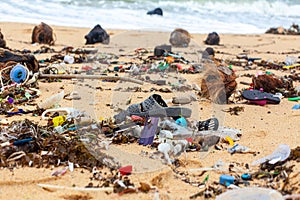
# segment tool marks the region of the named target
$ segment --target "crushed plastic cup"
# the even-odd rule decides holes
[[[216,200],[238,200],[242,199],[249,200],[281,200],[285,199],[283,197],[278,191],[271,189],[256,187],[245,187],[247,188],[242,188],[231,190],[229,190],[221,194],[216,197]]]
[[[270,164],[276,164],[277,162],[286,160],[289,156],[291,152],[291,150],[289,146],[285,144],[281,144],[272,152],[273,153],[269,155],[253,162],[252,163],[253,166],[261,164],[267,162]]]

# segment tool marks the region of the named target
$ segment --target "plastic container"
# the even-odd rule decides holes
[[[45,114],[52,113],[58,112],[60,116],[61,115],[67,115],[67,118],[76,118],[79,114],[80,112],[79,111],[75,109],[70,107],[71,108],[67,107],[63,107],[65,108],[58,108],[52,109],[48,109],[43,112],[41,117],[42,117],[43,120],[47,120],[49,118],[45,116],[47,115]]]
[[[10,79],[14,82],[20,84],[25,82],[28,78],[28,69],[24,68],[26,67],[20,64],[18,64],[14,66],[10,72]]]
[[[222,175],[221,174],[219,183],[226,186],[230,186],[229,185],[234,183],[235,178],[233,176],[227,175]]]
[[[237,189],[231,190],[229,190],[216,197],[216,200],[239,200],[243,199],[248,200],[282,200],[284,199],[282,195],[277,191],[272,189],[263,188],[255,187],[248,187],[244,188]]]

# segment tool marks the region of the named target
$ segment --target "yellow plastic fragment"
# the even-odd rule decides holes
[[[234,146],[234,141],[232,140],[233,139],[228,136],[226,136],[225,139],[229,144],[230,146]]]

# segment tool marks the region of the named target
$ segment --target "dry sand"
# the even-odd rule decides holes
[[[188,161],[183,171],[190,168],[209,167],[221,159],[225,163],[236,162],[249,164],[253,161],[269,154],[280,144],[287,144],[292,148],[299,146],[300,120],[300,111],[292,111],[293,102],[283,99],[279,105],[268,105],[263,106],[249,105],[245,102],[241,102],[237,106],[244,106],[244,111],[237,116],[217,110],[222,118],[221,120],[224,126],[240,129],[243,135],[238,143],[246,146],[259,153],[255,157],[251,154],[238,154],[230,155],[226,150],[218,151],[200,152],[187,153]],[[74,184],[79,187],[84,187],[89,183],[90,172],[80,168],[59,178],[51,177],[52,169],[39,169],[26,167],[12,170],[0,169],[0,199],[67,199],[71,195],[85,195],[95,199],[154,199],[154,192],[121,195],[113,194],[108,195],[103,192],[83,192],[68,190],[59,190],[47,191],[36,185],[40,183],[44,183],[70,187]],[[300,48],[299,36],[271,35],[261,34],[247,35],[220,34],[221,45],[213,48],[218,52],[215,57],[225,59],[234,58],[237,54],[246,53],[251,57],[259,57],[265,60],[283,62],[287,56],[286,52],[296,52],[287,55],[298,57]],[[168,43],[169,33],[163,32],[128,31],[122,30],[107,30],[111,37],[111,43],[107,45],[101,45],[85,46],[84,35],[90,31],[86,28],[52,26],[57,37],[56,44],[52,48],[59,50],[66,46],[81,47],[96,47],[106,52],[128,54],[133,53],[135,49],[140,47],[152,49],[157,45]],[[162,178],[159,190],[160,199],[187,199],[193,194],[198,192],[199,188],[190,185],[176,178],[168,166],[155,163],[157,171],[143,173],[133,173],[129,178],[137,185],[141,182],[150,183],[153,178],[157,176]],[[81,101],[78,103],[65,100],[60,104],[64,106],[80,106],[84,103],[84,107],[92,110],[97,119],[101,116],[108,118],[114,114],[107,105],[119,98],[121,94],[112,90],[122,84],[107,82],[89,82],[89,84],[96,84],[104,89],[103,91],[88,90],[90,96],[88,102]],[[9,48],[14,49],[27,49],[34,50],[39,49],[41,45],[31,45],[31,34],[34,24],[12,23],[0,23],[0,27]],[[37,102],[61,91],[62,85],[66,94],[75,90],[85,90],[71,84],[69,80],[57,83],[38,83],[42,94]],[[136,163],[140,151],[153,151],[146,147],[131,144],[119,146],[122,157],[125,157],[128,163]],[[193,40],[189,48],[175,48],[173,52],[195,52],[206,48],[202,41],[207,37],[203,34],[192,34]],[[208,101],[199,101],[193,111],[199,119],[204,120],[212,116],[212,108]],[[139,102],[148,97],[150,93],[137,92],[132,94],[132,103]],[[209,174],[209,182],[217,181],[221,173],[207,172],[201,177],[194,176],[196,180],[203,179]],[[245,71],[242,67],[232,66],[238,75],[257,73],[258,69]],[[200,83],[199,74],[193,75],[181,75],[191,83]],[[290,74],[288,71],[269,70],[278,75]],[[176,94],[160,93],[164,99],[169,99]],[[239,77],[236,82],[244,81],[251,82],[251,78]],[[35,121],[40,121],[39,117],[22,116],[21,118],[29,118]],[[36,56],[38,60],[51,54],[42,54]],[[300,166],[297,162],[294,171],[300,171]],[[229,104],[223,108],[227,109],[237,105]],[[184,58],[188,59],[193,54],[184,54]],[[238,84],[238,90],[248,86]],[[146,83],[143,87],[148,88],[153,87]],[[10,122],[17,118],[10,117]],[[75,65],[72,67],[80,67],[83,65]],[[127,157],[123,152],[130,153]],[[299,182],[299,177],[294,181]],[[180,158],[184,161],[184,155]]]

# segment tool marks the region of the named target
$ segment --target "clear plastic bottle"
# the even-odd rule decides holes
[[[38,105],[39,108],[47,109],[52,107],[56,104],[60,102],[64,97],[64,91],[61,92],[50,97],[46,99],[40,103]]]

